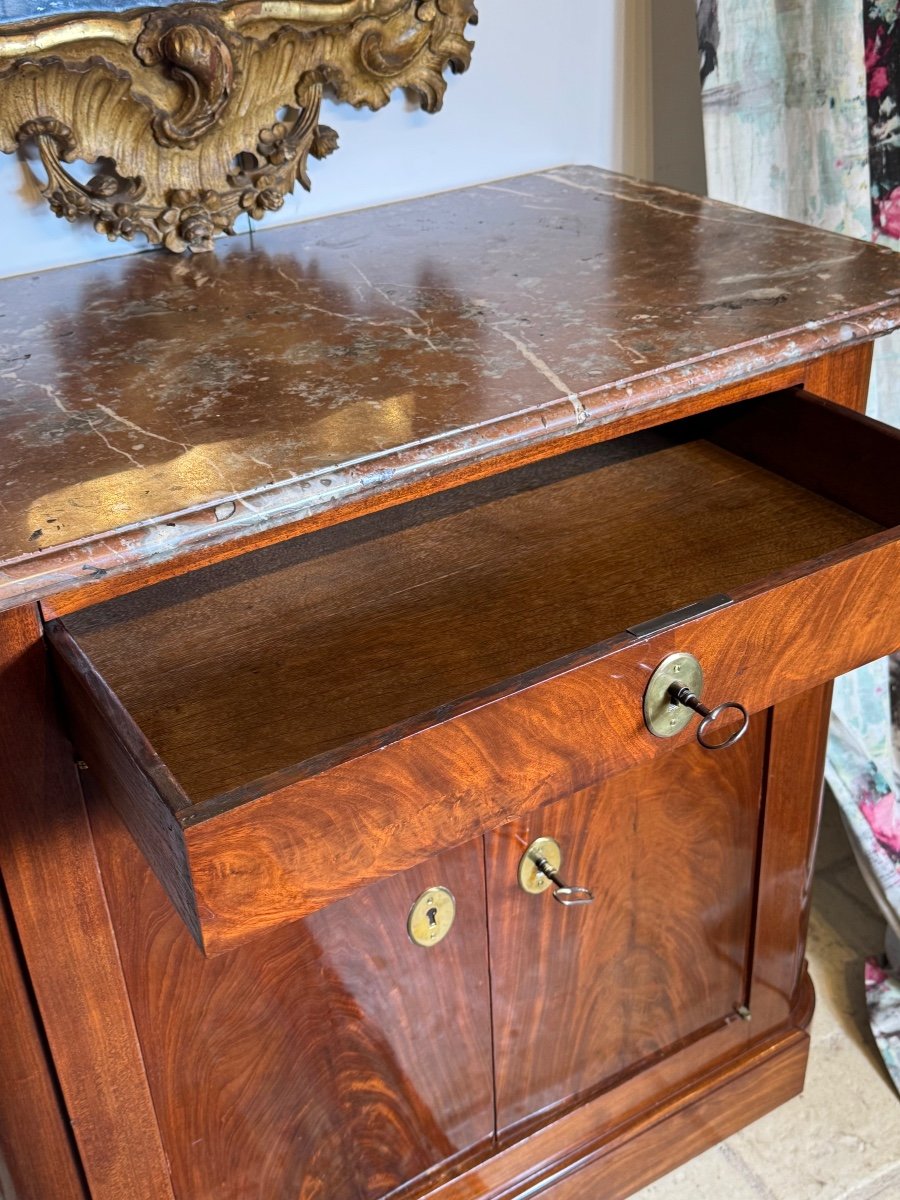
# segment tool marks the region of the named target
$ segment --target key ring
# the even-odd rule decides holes
[[[701,720],[697,730],[697,739],[700,746],[709,751],[724,750],[734,745],[745,735],[750,723],[748,711],[742,704],[732,701],[721,704],[711,710],[701,703],[700,697],[704,689],[704,674],[699,662],[691,653],[677,652],[667,656],[653,672],[646,686],[643,701],[643,714],[646,727],[653,736],[664,739],[676,737],[690,724],[692,712],[698,714]],[[713,726],[728,711],[740,714],[741,722],[737,731],[718,743],[712,739]]]
[[[697,740],[703,748],[713,751],[723,750],[737,743],[744,735],[749,727],[750,717],[745,707],[737,702],[726,702],[711,710],[702,704],[696,695],[687,688],[673,682],[669,689],[670,696],[678,703],[693,710],[703,718],[697,730]],[[731,709],[741,714],[742,721],[738,730],[724,741],[718,743],[706,740],[706,734],[722,714]]]

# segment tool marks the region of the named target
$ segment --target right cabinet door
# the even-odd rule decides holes
[[[508,1136],[520,1124],[590,1093],[736,1019],[735,1012],[747,1002],[765,747],[765,714],[758,715],[742,741],[722,752],[703,751],[694,742],[649,764],[548,806],[487,836],[486,853],[492,974],[498,1133]],[[537,838],[554,838],[563,853],[559,875],[566,884],[591,888],[594,901],[569,908],[554,901],[552,888],[537,896],[522,890],[517,879],[520,860]]]

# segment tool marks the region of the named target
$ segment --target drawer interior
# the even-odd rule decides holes
[[[842,481],[830,479],[827,452],[802,431],[808,413],[817,431],[833,419],[816,416],[818,403],[783,394],[576,451],[243,556],[71,614],[64,625],[112,688],[194,804],[225,793],[605,640],[639,623],[717,593],[730,593],[846,547],[900,519],[900,502],[863,502],[874,467],[845,454],[846,440],[830,438],[845,464]],[[850,424],[865,444],[870,422]]]

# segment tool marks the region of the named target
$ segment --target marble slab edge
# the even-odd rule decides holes
[[[854,344],[887,335],[900,327],[900,300],[894,300],[698,358],[542,404],[404,446],[239,493],[221,495],[200,506],[164,514],[79,541],[62,544],[0,563],[0,611],[134,569],[166,563],[192,552],[247,538],[259,531],[277,528],[419,480],[431,478],[465,464],[477,464],[510,450],[552,442],[634,415],[659,412],[659,424],[666,419],[664,410],[688,398],[737,384],[782,368],[803,363]]]

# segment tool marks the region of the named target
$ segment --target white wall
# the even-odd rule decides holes
[[[651,0],[652,8],[651,56],[653,151],[652,179],[665,185],[705,195],[707,186],[701,103],[701,91],[696,24],[697,0]]]
[[[283,223],[572,162],[591,163],[646,176],[652,164],[652,93],[647,76],[650,69],[648,0],[481,0],[473,66],[465,76],[451,77],[444,110],[433,117],[419,112],[401,94],[381,113],[357,112],[348,106],[330,107],[323,118],[341,134],[341,149],[325,163],[312,162],[313,193],[294,196],[267,224]],[[135,251],[140,245],[110,244],[89,229],[76,229],[50,214],[19,159],[0,155],[0,276]]]

